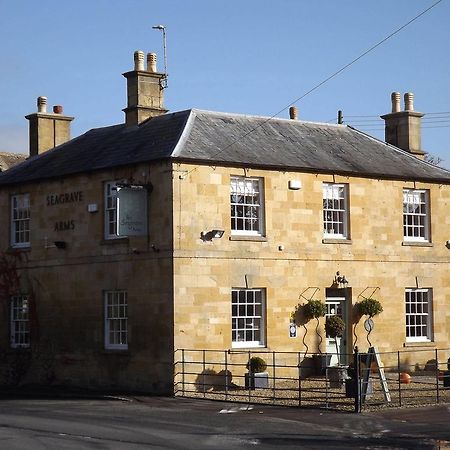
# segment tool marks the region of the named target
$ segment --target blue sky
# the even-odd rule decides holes
[[[133,51],[158,52],[158,67],[162,72],[162,35],[151,26],[163,23],[167,29],[169,85],[165,92],[165,106],[172,111],[195,108],[256,115],[271,116],[432,4],[433,0],[321,1],[291,0],[145,0],[80,0],[73,2],[58,0],[0,0],[0,56],[2,63],[0,74],[0,150],[26,153],[28,149],[28,123],[23,116],[36,111],[36,96],[47,95],[49,106],[63,104],[65,114],[75,116],[71,134],[76,137],[89,129],[123,122],[126,103],[125,80],[120,74],[133,69]],[[444,0],[415,22],[335,78],[296,104],[301,119],[321,122],[334,121],[339,109],[343,110],[345,122],[383,140],[383,122],[376,117],[391,111],[390,96],[392,91],[415,93],[415,109],[425,113],[422,134],[422,149],[443,159],[445,167],[450,168],[450,2]],[[287,110],[278,117],[289,117]]]

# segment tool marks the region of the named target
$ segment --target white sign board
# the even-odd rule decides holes
[[[295,323],[290,323],[289,326],[289,337],[291,338],[295,338],[297,335],[297,327]]]
[[[117,195],[117,216],[118,230],[117,232],[119,236],[140,236],[147,235],[147,190],[143,188],[131,188],[125,187],[119,189]]]

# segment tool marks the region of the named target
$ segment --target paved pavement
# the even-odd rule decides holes
[[[106,396],[98,393],[60,392],[17,395],[0,395],[0,450],[81,449],[223,449],[227,450],[255,448],[266,449],[321,449],[332,445],[333,449],[450,449],[450,405],[410,409],[393,409],[380,412],[360,414],[255,405],[242,405],[190,399],[140,396]]]

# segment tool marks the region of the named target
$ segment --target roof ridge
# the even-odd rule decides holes
[[[196,114],[197,111],[195,109],[186,110],[184,111],[188,112],[188,117],[176,144],[170,155],[171,157],[175,157],[179,156],[181,149],[184,145],[192,129],[194,120],[195,120]]]
[[[233,113],[207,110],[203,109],[193,108],[191,110],[196,112],[219,116],[221,115],[226,116],[240,118],[254,119],[272,121],[278,121],[285,122],[302,124],[321,125],[328,126],[334,128],[338,128],[345,127],[348,125],[330,123],[304,120],[298,119],[294,119],[286,118],[271,116],[265,116],[249,114],[241,113]]]

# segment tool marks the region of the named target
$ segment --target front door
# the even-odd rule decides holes
[[[327,335],[326,338],[326,353],[332,355],[329,365],[333,366],[346,363],[347,355],[347,348],[346,344],[345,331],[344,332],[344,336],[340,337],[332,338]],[[346,318],[346,301],[345,297],[326,297],[326,317],[336,315],[340,317],[347,323]]]

